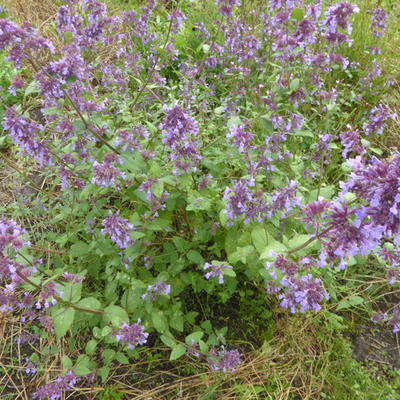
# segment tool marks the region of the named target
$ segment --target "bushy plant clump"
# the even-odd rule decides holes
[[[26,231],[11,218],[0,218],[1,277],[5,283],[0,290],[1,311],[22,310],[27,331],[35,320],[58,337],[89,329],[92,335],[85,352],[76,362],[64,357],[65,376],[35,392],[34,398],[55,398],[75,384],[76,377],[96,372],[106,379],[110,363],[136,354],[136,347],[146,345],[150,333],[156,333],[171,350],[171,361],[185,355],[206,360],[211,370],[234,371],[244,358],[237,350],[224,347],[225,342],[199,314],[187,306],[187,299],[204,292],[225,303],[235,292],[238,284],[245,279],[278,299],[281,306],[293,313],[318,312],[330,298],[325,277],[340,276],[342,270],[367,258],[387,268],[388,278],[393,285],[399,279],[399,181],[400,155],[381,160],[371,156],[373,138],[383,134],[387,120],[397,118],[384,104],[374,101],[392,81],[382,79],[379,63],[379,41],[385,31],[387,14],[381,9],[375,10],[369,21],[371,46],[365,51],[369,58],[360,66],[358,54],[352,52],[352,21],[361,10],[348,2],[270,0],[257,11],[248,9],[238,0],[216,0],[213,21],[196,22],[196,11],[206,3],[182,2],[166,14],[156,12],[156,0],[148,0],[142,8],[110,16],[104,3],[94,0],[64,0],[53,23],[61,42],[56,44],[43,37],[27,22],[20,27],[4,15],[0,22],[0,49],[7,51],[7,59],[19,71],[8,89],[11,94],[33,99],[41,115],[35,119],[22,101],[6,108],[1,126],[23,156],[39,165],[44,176],[52,176],[52,183],[41,189],[32,209],[46,220],[47,229],[39,234]],[[380,316],[398,331],[400,327],[399,309]],[[103,347],[104,366],[95,364],[96,348]]]

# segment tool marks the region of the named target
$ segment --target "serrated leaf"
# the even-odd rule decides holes
[[[71,247],[69,251],[69,254],[74,257],[81,257],[87,255],[89,250],[89,245],[81,241],[80,241],[71,246]]]
[[[282,243],[274,240],[270,240],[267,247],[264,249],[260,256],[261,259],[266,259],[275,258],[275,256],[271,256],[271,252],[278,254],[281,254],[287,251],[287,247]]]
[[[170,361],[173,361],[179,358],[185,354],[186,352],[186,347],[181,344],[176,344],[178,345],[174,346],[171,352],[170,357]]]
[[[364,301],[364,300],[361,296],[353,295],[355,296],[351,296],[348,300],[349,303],[353,306],[359,305],[363,303]]]
[[[198,343],[202,338],[204,336],[204,332],[202,331],[196,331],[187,336],[186,335],[185,341],[188,346],[190,346],[192,345],[192,341],[194,341],[194,343]]]
[[[194,250],[190,250],[187,254],[187,258],[191,261],[196,264],[201,265],[203,264],[203,258],[199,252]]]
[[[159,310],[153,310],[152,315],[152,320],[154,328],[160,333],[164,333],[168,328],[168,323],[166,318],[164,314]]]
[[[53,318],[54,331],[55,331],[58,340],[65,335],[65,334],[71,326],[73,322],[75,314],[75,309],[71,308],[63,308],[56,311],[52,314]]]
[[[119,352],[118,352],[115,357],[115,358],[118,362],[122,364],[127,365],[129,364],[129,360],[123,353]]]
[[[62,357],[62,362],[63,368],[66,372],[67,371],[71,369],[73,364],[71,359],[68,356],[64,355]]]
[[[89,355],[95,354],[94,353],[98,342],[96,340],[92,339],[86,344],[85,349],[85,353]]]
[[[237,126],[241,124],[242,122],[242,120],[237,116],[233,116],[227,121],[227,125],[228,129],[230,129],[234,126]]]
[[[114,305],[111,305],[104,309],[104,318],[106,323],[110,322],[116,327],[120,327],[123,321],[124,322],[129,322],[129,318],[128,315],[124,309],[118,306]]]
[[[268,243],[267,240],[267,236],[264,228],[260,226],[257,226],[252,230],[251,235],[253,244],[257,251],[260,253],[265,249]]]
[[[80,356],[79,356],[74,367],[74,371],[75,375],[80,376],[86,375],[90,373],[91,372],[90,365],[90,360],[88,356],[86,355],[82,355]]]
[[[351,306],[351,304],[346,300],[341,300],[338,304],[336,308],[337,311],[343,309],[350,308]]]
[[[173,339],[172,334],[169,333],[169,335],[161,335],[161,341],[167,346],[172,348],[176,345],[176,341]]]
[[[300,80],[297,78],[293,79],[290,83],[290,90],[293,92],[297,90],[299,88],[300,84]]]
[[[106,366],[105,366],[100,369],[100,374],[102,381],[102,383],[105,383],[109,375],[110,371],[110,367]]]

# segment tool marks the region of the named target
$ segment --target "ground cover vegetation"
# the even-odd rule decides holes
[[[399,285],[400,273],[400,156],[396,150],[398,68],[393,59],[398,8],[391,3],[290,0],[130,1],[62,0],[24,11],[24,1],[2,3],[0,25],[0,98],[2,174],[15,177],[8,188],[15,198],[2,204],[0,223],[0,307],[2,319],[14,322],[3,331],[1,396],[39,399],[76,398],[104,399],[145,398],[396,399],[399,386],[398,349],[389,346],[400,329]],[[352,347],[342,334],[355,338],[360,321],[371,330],[389,331],[387,352],[391,362],[381,359],[362,367],[353,357]],[[373,350],[360,346],[365,362]]]

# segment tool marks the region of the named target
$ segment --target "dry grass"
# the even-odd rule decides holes
[[[243,399],[269,399],[273,400],[306,399],[321,400],[321,390],[326,388],[325,376],[329,371],[328,358],[323,356],[326,349],[319,339],[311,322],[294,318],[285,318],[277,327],[273,342],[245,355],[244,362],[239,366],[234,374],[223,374],[215,373],[199,366],[198,361],[186,359],[171,366],[168,362],[168,352],[167,348],[143,349],[140,354],[141,360],[129,366],[113,367],[109,377],[104,385],[97,384],[93,386],[85,379],[78,383],[77,388],[65,393],[65,399],[95,399],[104,391],[104,387],[112,385],[118,387],[117,392],[123,394],[123,399],[147,400],[186,399],[199,399],[206,394],[214,394],[212,398],[224,400]],[[56,343],[54,335],[49,332],[48,338],[35,342],[31,341],[25,344],[18,344],[16,340],[24,329],[18,317],[10,314],[1,314],[1,325],[0,368],[4,371],[0,376],[0,398],[5,398],[6,394],[13,394],[13,399],[29,399],[37,388],[55,379],[62,371],[61,359],[64,354],[76,358],[81,352],[77,349],[69,351],[66,339]],[[34,352],[39,355],[42,366],[41,374],[25,375],[25,358]],[[147,354],[164,350],[165,358],[157,358],[159,364],[170,366],[163,369],[157,368],[146,372]],[[45,349],[57,345],[60,351],[55,354],[46,354]],[[204,371],[185,376],[183,371],[188,368]]]

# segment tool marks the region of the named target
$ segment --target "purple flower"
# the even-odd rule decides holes
[[[144,332],[144,326],[140,325],[141,319],[139,318],[136,324],[130,325],[124,322],[122,325],[120,330],[112,332],[112,334],[116,339],[117,342],[122,342],[123,345],[128,343],[128,348],[133,349],[139,345],[144,345],[147,341],[148,333]]]
[[[354,152],[358,155],[363,155],[366,151],[363,145],[362,146],[360,135],[358,129],[351,129],[351,126],[348,125],[348,130],[341,133],[341,143],[344,147],[342,154],[343,158],[347,158],[347,154],[350,152]]]
[[[96,160],[93,165],[94,173],[91,183],[99,186],[106,187],[110,187],[115,185],[116,179],[120,178],[125,179],[125,174],[117,169],[113,164],[114,161],[119,159],[113,154],[108,154],[110,155],[104,157],[103,163],[98,163]]]
[[[43,132],[43,127],[30,121],[24,117],[17,115],[15,106],[6,109],[2,125],[5,130],[9,131],[9,135],[12,140],[29,155],[37,160],[41,166],[47,166],[52,165],[52,158],[47,146],[47,142],[38,137],[39,132]]]
[[[400,244],[400,218],[399,214],[400,208],[400,155],[397,154],[389,160],[380,160],[373,158],[368,166],[364,164],[360,157],[349,161],[349,163],[353,170],[349,177],[348,182],[340,184],[344,193],[351,191],[355,193],[359,199],[365,200],[365,204],[360,207],[356,215],[355,226],[360,227],[365,219],[368,223],[369,229],[380,231],[380,237],[385,236],[394,239],[395,245]]]
[[[109,234],[112,241],[118,245],[122,249],[126,248],[133,244],[133,242],[129,236],[129,232],[134,228],[132,224],[128,223],[127,220],[119,217],[119,211],[114,215],[110,209],[109,212],[109,216],[102,221],[104,228],[100,231],[104,235]]]
[[[66,375],[58,378],[56,382],[52,382],[40,388],[33,394],[32,398],[42,400],[48,399],[53,400],[59,399],[64,392],[71,389],[75,386],[76,382],[76,377],[73,372],[74,371],[69,371]]]
[[[232,13],[235,5],[240,6],[240,0],[216,0],[215,2],[215,6],[218,7],[219,5],[219,11],[221,16],[225,16],[229,17]]]
[[[144,299],[150,297],[151,301],[155,301],[159,295],[163,294],[168,295],[170,292],[170,285],[166,285],[166,281],[157,281],[156,283],[147,287],[146,293],[141,296],[143,300]]]
[[[247,224],[251,221],[255,220],[262,221],[267,210],[267,203],[263,200],[262,191],[255,191],[251,187],[252,183],[244,178],[239,181],[234,181],[234,185],[233,188],[226,187],[223,198],[227,202],[225,210],[223,211],[231,221],[245,214],[245,219],[244,223]],[[228,225],[233,225],[233,223],[228,223]]]
[[[233,144],[237,147],[240,153],[242,153],[247,152],[247,151],[250,147],[250,143],[252,139],[253,139],[255,135],[250,133],[245,130],[245,126],[244,125],[241,125],[237,126],[232,126],[229,133],[227,134],[227,138],[232,138],[232,140]]]
[[[169,156],[170,160],[174,162],[176,167],[186,173],[190,170],[196,171],[197,170],[196,166],[201,158],[200,154],[197,147],[198,142],[195,137],[198,135],[198,130],[196,121],[193,118],[189,117],[183,109],[177,106],[171,109],[164,106],[164,110],[167,114],[159,127],[162,132],[162,143],[167,145],[171,152]]]
[[[211,271],[210,271],[205,274],[205,278],[208,280],[211,277],[218,277],[219,279],[219,284],[223,284],[224,283],[223,272],[224,269],[232,269],[232,266],[225,265],[223,262],[217,262],[217,264],[213,264],[205,263],[204,267],[202,268],[205,270],[211,269]]]
[[[285,217],[292,209],[301,205],[300,199],[296,197],[297,188],[297,184],[293,181],[288,181],[288,187],[276,190],[272,197],[272,202],[268,206],[268,218],[272,218],[272,217],[277,211],[281,212],[282,217]]]
[[[284,308],[290,309],[292,314],[296,313],[297,307],[299,305],[299,311],[303,313],[308,310],[314,309],[317,313],[321,308],[321,304],[324,299],[329,301],[329,295],[324,290],[321,284],[321,280],[317,278],[314,281],[311,273],[307,275],[303,276],[296,280],[289,279],[286,284],[288,288],[286,292],[278,296],[281,301],[280,305]]]
[[[12,220],[7,220],[3,218],[0,218],[0,251],[2,254],[9,244],[15,251],[19,251],[22,247],[26,246],[30,246],[30,242],[25,240],[21,237],[27,232],[19,226]]]
[[[226,350],[224,346],[221,346],[222,351],[221,349],[217,354],[214,348],[210,351],[210,356],[208,361],[210,368],[216,371],[221,370],[225,373],[229,370],[234,373],[238,365],[240,365],[242,360],[241,359],[242,355],[236,350],[229,350],[231,351]]]
[[[394,113],[390,113],[388,108],[384,107],[381,103],[379,105],[373,108],[370,112],[368,118],[370,120],[362,125],[366,135],[373,133],[382,134],[383,132],[386,121],[390,118],[395,120],[396,116]]]
[[[372,34],[376,37],[378,38],[382,37],[382,36],[386,29],[387,25],[386,26],[386,21],[388,17],[388,14],[383,9],[379,8],[377,8],[374,12],[373,16],[372,17],[372,22],[370,26]]]

